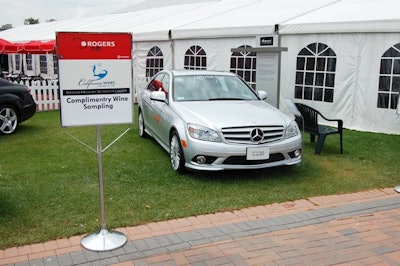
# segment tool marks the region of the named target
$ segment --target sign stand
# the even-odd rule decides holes
[[[103,188],[102,153],[128,131],[126,131],[105,148],[102,148],[101,131],[100,125],[129,124],[133,123],[132,80],[132,35],[128,33],[105,33],[83,32],[57,32],[57,54],[59,70],[61,125],[66,127],[71,126],[97,126],[97,150],[91,148],[73,136],[73,138],[97,153],[98,163],[99,193],[101,216],[101,227],[99,232],[85,236],[81,241],[82,247],[94,251],[107,251],[116,249],[124,245],[128,239],[121,232],[109,231],[106,228]]]
[[[105,210],[104,203],[103,180],[102,155],[103,151],[102,148],[101,133],[101,129],[98,125],[96,129],[97,141],[97,150],[98,166],[99,188],[99,195],[101,215],[101,228],[99,232],[88,235],[84,237],[81,241],[82,246],[87,249],[93,251],[107,251],[116,249],[122,246],[126,243],[127,238],[124,234],[116,231],[108,231],[106,228]]]

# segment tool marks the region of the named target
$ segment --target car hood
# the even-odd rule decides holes
[[[279,125],[285,126],[290,123],[291,119],[269,104],[263,101],[256,100],[254,101],[209,101],[187,102],[175,102],[174,105],[175,112],[187,123],[194,123],[216,129],[227,127],[254,126]]]

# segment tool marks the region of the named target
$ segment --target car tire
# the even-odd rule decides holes
[[[173,131],[170,138],[170,157],[171,165],[174,171],[181,172],[181,173],[185,171],[185,161],[180,139],[178,133],[175,131]]]
[[[145,130],[145,126],[144,119],[143,115],[141,111],[139,111],[138,122],[138,124],[139,136],[143,138],[147,138],[148,136],[148,135]]]
[[[7,105],[6,106],[0,107],[0,134],[6,134],[4,135],[12,134],[17,128],[19,124],[19,121],[18,114],[14,107]]]

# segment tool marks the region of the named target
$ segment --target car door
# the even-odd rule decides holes
[[[160,101],[156,101],[153,103],[154,107],[154,111],[155,111],[153,116],[155,125],[154,124],[154,128],[156,132],[158,140],[162,142],[162,145],[169,146],[169,133],[171,125],[173,118],[173,113],[171,113],[169,96],[171,83],[171,79],[170,74],[166,73],[161,80],[161,85],[159,90],[163,91],[166,95],[166,101],[164,102]]]
[[[155,114],[157,113],[156,108],[157,108],[156,103],[156,101],[150,99],[151,92],[160,90],[161,79],[162,80],[165,74],[164,73],[160,73],[154,77],[148,85],[146,89],[142,92],[141,96],[142,100],[142,112],[147,130],[149,130],[152,135],[157,134],[155,131],[157,117]]]

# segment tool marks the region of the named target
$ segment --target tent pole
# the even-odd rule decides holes
[[[172,65],[172,69],[175,69],[176,65],[175,67],[175,49],[174,40],[172,38],[172,30],[169,30],[168,35],[168,36],[170,43],[172,57],[171,61]]]

